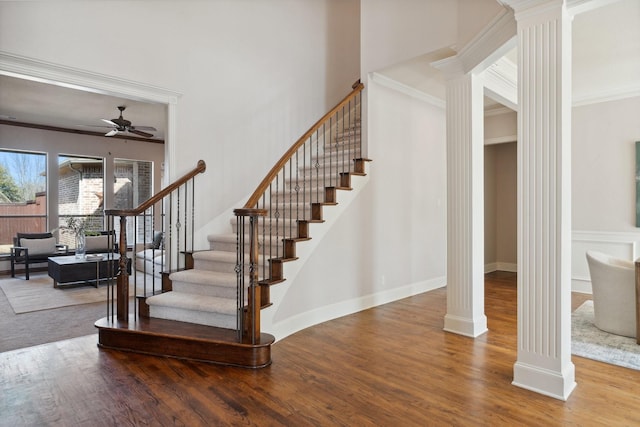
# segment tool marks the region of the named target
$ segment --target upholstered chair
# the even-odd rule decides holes
[[[14,240],[14,245],[11,249],[11,277],[15,277],[15,268],[16,264],[25,264],[25,278],[29,281],[30,266],[31,264],[47,262],[49,256],[64,255],[68,253],[68,247],[65,245],[57,244],[55,237],[50,233],[18,233]]]
[[[587,251],[586,256],[591,278],[596,327],[609,333],[636,338],[636,307],[635,284],[635,267],[634,262],[614,257],[603,253],[592,251]]]

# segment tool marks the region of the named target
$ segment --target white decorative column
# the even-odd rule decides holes
[[[566,401],[576,384],[574,366],[571,360],[571,164],[571,20],[563,0],[502,0],[514,9],[517,25],[519,52],[518,67],[519,71],[518,160],[518,352],[512,384]]]
[[[487,331],[487,319],[484,312],[484,120],[483,85],[481,77],[473,73],[463,73],[461,61],[456,57],[438,62],[447,77],[446,98],[447,147],[447,313],[444,320],[444,330],[472,337],[476,337]]]

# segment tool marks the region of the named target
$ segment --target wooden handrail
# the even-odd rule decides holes
[[[196,167],[191,171],[175,181],[135,208],[123,210],[105,210],[105,215],[120,216],[135,216],[139,215],[158,202],[168,195],[174,190],[184,184],[199,173],[203,173],[206,169],[206,164],[203,160],[199,160]]]
[[[250,209],[256,206],[262,195],[278,174],[281,169],[307,140],[315,132],[331,117],[341,108],[360,92],[364,89],[364,85],[359,81],[353,84],[353,90],[341,101],[312,126],[300,139],[296,141],[274,166],[261,182],[244,206],[245,209]]]

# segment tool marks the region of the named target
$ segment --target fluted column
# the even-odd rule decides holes
[[[483,85],[481,77],[472,73],[465,74],[457,70],[459,65],[454,57],[450,63],[442,67],[447,73],[446,101],[447,141],[447,311],[444,321],[444,330],[468,336],[475,337],[487,331],[487,321],[484,311],[484,134]]]
[[[514,385],[565,400],[576,386],[574,366],[571,360],[571,246],[571,62],[571,20],[563,0],[504,0],[514,9],[518,30],[519,60],[518,171],[518,354],[514,369]]]

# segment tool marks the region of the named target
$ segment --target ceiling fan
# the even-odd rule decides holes
[[[133,126],[131,121],[127,120],[123,118],[123,112],[126,108],[126,106],[117,106],[118,110],[120,111],[120,115],[118,118],[110,119],[100,119],[105,123],[109,124],[112,129],[104,135],[108,137],[113,136],[121,132],[126,132],[135,134],[146,138],[150,138],[155,135],[144,131],[157,131],[157,129],[153,127],[149,126]]]

